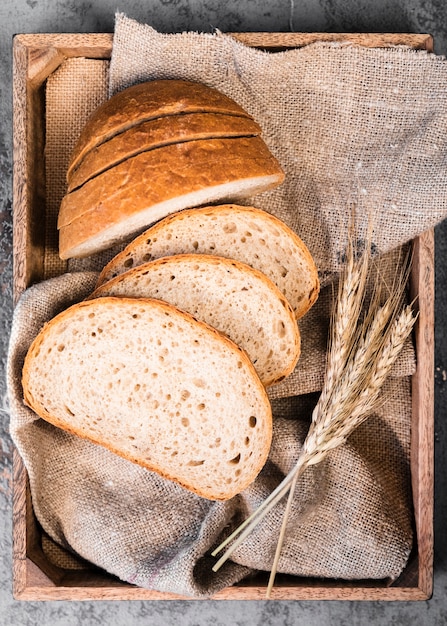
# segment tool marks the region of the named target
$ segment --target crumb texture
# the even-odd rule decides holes
[[[74,305],[47,324],[32,344],[25,361],[23,383],[26,403],[39,415],[51,423],[106,447],[126,458],[160,474],[209,499],[228,499],[247,487],[254,479],[265,462],[271,442],[271,410],[264,388],[246,355],[230,341],[205,324],[158,300],[103,297]]]
[[[290,306],[276,286],[260,272],[243,263],[225,258],[209,255],[182,254],[163,258],[137,266],[112,279],[97,289],[93,296],[113,296],[139,298],[149,297],[164,300],[206,322],[227,336],[247,352],[264,385],[270,385],[281,380],[294,369],[300,355],[300,337],[296,319]]]
[[[186,210],[166,218],[136,238],[104,268],[99,279],[99,284],[131,268],[159,257],[184,253],[210,254],[237,259],[261,271],[272,280],[282,292],[294,310],[297,318],[303,317],[318,297],[319,289],[318,273],[314,262],[304,242],[280,220],[260,209],[230,204]]]

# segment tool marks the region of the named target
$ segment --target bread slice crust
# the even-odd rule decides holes
[[[150,260],[175,254],[190,253],[216,255],[239,260],[264,273],[279,289],[291,305],[298,320],[308,311],[318,298],[319,292],[318,270],[308,248],[298,235],[281,220],[271,214],[256,207],[231,204],[224,204],[187,209],[166,217],[135,238],[104,267],[98,278],[97,287],[115,276]]]
[[[266,392],[246,354],[230,340],[208,325],[159,300],[104,297],[73,305],[48,322],[33,342],[25,358],[22,381],[25,403],[39,416],[53,425],[100,445],[125,458],[178,483],[201,496],[213,500],[229,499],[244,489],[254,480],[266,461],[272,437],[272,420],[270,404]]]
[[[191,112],[216,112],[251,117],[243,108],[232,99],[219,91],[204,84],[180,79],[159,79],[133,85],[115,94],[96,109],[89,118],[83,129],[73,150],[68,168],[68,176],[76,168],[87,153],[95,147],[108,140],[115,135],[124,131],[136,124],[163,116]]]
[[[289,304],[274,283],[262,273],[245,264],[235,260],[209,255],[182,254],[155,260],[132,269],[103,284],[92,294],[92,298],[104,296],[157,298],[165,301],[209,324],[226,335],[247,353],[264,385],[269,386],[280,382],[294,370],[300,355],[300,334],[294,314]]]

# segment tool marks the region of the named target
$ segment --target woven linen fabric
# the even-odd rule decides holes
[[[201,498],[176,484],[121,458],[104,448],[48,424],[24,405],[21,378],[24,358],[31,342],[47,320],[90,293],[97,277],[97,273],[77,271],[44,281],[24,292],[16,307],[10,339],[7,376],[11,418],[11,434],[28,471],[34,511],[40,523],[50,538],[60,546],[125,581],[147,588],[193,597],[209,597],[221,589],[236,583],[254,571],[271,569],[285,503],[280,503],[235,552],[231,560],[217,573],[212,572],[213,559],[209,554],[229,532],[259,505],[291,468],[299,453],[308,428],[309,412],[315,401],[314,394],[273,401],[274,425],[273,445],[266,465],[252,486],[227,502],[215,502]],[[370,418],[372,426],[359,429],[353,439],[304,474],[299,481],[279,571],[293,574],[350,579],[395,579],[407,561],[412,545],[409,481],[409,440],[408,417],[411,411],[407,377],[390,378],[384,391],[388,401]]]
[[[280,217],[299,234],[311,251],[321,273],[338,269],[345,246],[352,207],[356,207],[358,236],[364,239],[369,219],[375,221],[374,246],[381,253],[407,241],[442,220],[447,214],[447,143],[447,65],[443,57],[402,47],[374,49],[351,44],[320,42],[295,49],[272,53],[249,47],[224,34],[177,33],[164,34],[117,13],[110,71],[110,95],[135,83],[147,80],[177,78],[205,83],[230,96],[252,115],[262,128],[263,138],[284,169],[286,177],[282,186],[255,197],[255,205]]]
[[[47,79],[45,95],[46,102],[45,155],[46,193],[45,256],[44,261],[46,278],[56,276],[67,269],[68,263],[60,259],[58,252],[58,242],[57,219],[61,200],[67,189],[66,174],[71,152],[83,127],[92,111],[107,98],[109,64],[105,61],[80,57],[70,59],[62,63]]]

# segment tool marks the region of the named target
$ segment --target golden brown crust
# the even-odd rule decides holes
[[[82,131],[72,154],[68,170],[68,176],[88,151],[110,138],[117,133],[122,132],[137,123],[162,116],[190,112],[217,112],[252,117],[234,101],[219,91],[200,83],[174,79],[170,80],[154,80],[132,86],[114,95],[94,111]]]
[[[234,493],[216,496],[205,492],[196,485],[181,481],[178,477],[170,475],[162,471],[156,466],[151,464],[146,460],[133,457],[119,449],[105,443],[99,439],[95,439],[76,429],[48,412],[44,405],[33,401],[32,395],[28,392],[30,370],[33,359],[38,355],[45,334],[51,332],[52,327],[59,324],[65,320],[69,322],[74,311],[81,308],[90,308],[96,300],[86,300],[76,304],[61,312],[45,324],[32,343],[26,355],[22,372],[22,385],[25,404],[40,417],[55,426],[91,442],[102,446],[122,457],[179,484],[202,497],[213,500],[226,500],[237,494]],[[199,325],[212,335],[217,341],[225,344],[233,351],[237,351],[238,357],[252,373],[252,378],[264,405],[265,413],[270,416],[265,425],[266,430],[264,444],[264,449],[260,452],[260,456],[263,460],[259,463],[259,471],[266,460],[270,447],[272,435],[272,420],[270,402],[267,393],[246,353],[227,337],[206,323],[198,320],[188,313],[181,311],[168,303],[150,298],[138,298],[139,304],[149,303],[167,311],[172,315],[173,313],[188,321],[192,327]],[[135,307],[135,300],[131,298],[118,298],[103,296],[100,301],[113,307],[116,301],[127,302]],[[249,475],[245,482],[240,484],[238,492],[242,491],[254,480],[255,476]]]
[[[128,130],[118,134],[88,152],[76,168],[68,176],[68,193],[77,188],[88,180],[125,160],[142,152],[178,142],[212,138],[223,138],[261,135],[261,130],[258,124],[250,118],[226,114],[210,113],[190,113],[178,115],[172,115],[137,124]]]
[[[142,223],[134,230],[140,230],[171,212],[199,204],[194,197],[188,198],[183,206],[171,207],[170,202],[185,196],[231,184],[231,193],[236,195],[237,182],[246,180],[259,181],[259,191],[278,185],[283,181],[284,175],[278,163],[260,137],[202,140],[176,144],[142,153],[110,169],[84,184],[81,188],[65,196],[60,207],[58,226],[60,230],[59,251],[61,258],[69,258],[74,247],[113,226],[123,224],[120,234],[122,239],[132,235],[123,223],[127,219],[141,216]],[[151,208],[165,201],[168,205],[163,208],[164,214],[151,213]],[[219,191],[215,199],[220,199],[224,193]]]
[[[85,214],[94,212],[97,219],[103,220],[101,227],[121,220],[123,216],[136,212],[135,203],[144,200],[146,206],[184,194],[186,189],[194,190],[243,178],[275,174],[283,181],[284,175],[278,163],[260,137],[240,137],[234,138],[200,140],[174,144],[141,153],[108,170],[64,197],[61,204],[58,220],[58,228],[64,227]]]

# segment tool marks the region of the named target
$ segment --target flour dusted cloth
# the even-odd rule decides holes
[[[271,568],[285,503],[279,503],[218,573],[211,572],[215,560],[209,554],[229,532],[262,502],[294,464],[307,431],[310,412],[315,401],[313,394],[274,401],[273,408],[275,417],[273,443],[269,458],[259,477],[245,492],[226,502],[213,502],[204,499],[161,477],[117,456],[106,449],[58,429],[39,418],[23,404],[21,374],[24,358],[30,343],[44,323],[69,305],[86,297],[92,290],[97,273],[79,272],[50,279],[28,289],[17,304],[12,328],[8,361],[8,387],[11,415],[11,434],[28,471],[34,511],[43,528],[57,544],[125,581],[147,588],[193,597],[208,597],[225,587],[236,583],[255,570],[267,570]],[[409,452],[408,417],[411,411],[407,377],[393,377],[387,385],[387,403],[352,440],[305,473],[299,481],[279,571],[300,575],[343,578],[395,579],[407,561],[412,544],[408,456]]]
[[[375,227],[374,243],[377,250],[383,253],[442,220],[447,214],[447,99],[447,65],[444,58],[403,47],[374,49],[354,45],[320,42],[297,49],[271,53],[249,47],[224,34],[181,33],[168,36],[118,13],[116,21],[110,72],[110,95],[137,82],[163,78],[177,78],[206,83],[233,98],[251,114],[261,126],[264,140],[284,168],[286,179],[280,187],[256,197],[255,204],[281,218],[299,234],[309,248],[321,273],[337,269],[345,246],[351,206],[357,207],[358,234],[363,238],[369,216],[373,216]]]

